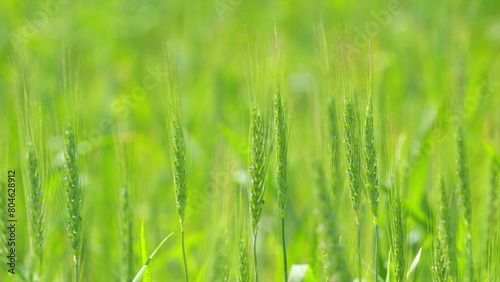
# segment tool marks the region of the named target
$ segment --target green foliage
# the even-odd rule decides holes
[[[146,269],[152,267],[154,280],[181,281],[188,275],[195,281],[254,280],[254,249],[261,281],[283,281],[282,218],[286,216],[286,255],[288,266],[307,263],[309,276],[342,278],[344,265],[347,279],[374,280],[375,275],[393,278],[395,268],[399,279],[410,281],[452,280],[460,280],[489,281],[500,277],[500,236],[498,232],[498,167],[491,166],[491,156],[500,151],[498,106],[500,102],[498,78],[499,4],[497,0],[469,1],[314,1],[161,1],[28,1],[0,0],[0,243],[0,281],[73,281],[76,254],[80,281],[131,281],[141,266],[140,220],[144,218],[150,243],[175,230],[187,231],[167,241]],[[7,273],[8,242],[6,173],[17,170],[16,220],[16,276]],[[134,156],[122,171],[113,141],[122,134],[127,139],[133,136]],[[440,158],[445,195],[433,188],[435,163]],[[391,173],[398,171],[401,205],[393,203]],[[320,158],[324,184],[317,184],[313,177],[315,161]],[[233,156],[234,165],[216,166],[220,152]],[[214,184],[222,175],[232,183],[225,190]],[[36,269],[34,255],[44,241],[40,268]],[[409,278],[404,278],[421,248],[420,259]],[[376,218],[379,233],[374,233],[372,218]],[[401,214],[401,230],[393,221]],[[454,116],[462,117],[457,125]]]
[[[148,268],[151,262],[155,255],[164,244],[167,240],[169,237],[173,235],[173,232],[166,237],[160,243],[149,257],[143,255],[143,258],[145,262],[144,264],[136,275],[133,279],[132,282],[136,282],[145,281],[145,282],[152,281],[151,274],[149,268]],[[143,251],[142,249],[143,253],[147,249],[146,245],[144,222],[141,225],[141,238],[142,246],[144,246]]]

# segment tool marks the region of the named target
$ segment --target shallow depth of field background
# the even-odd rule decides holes
[[[72,257],[64,224],[65,209],[60,160],[65,120],[61,118],[63,111],[60,71],[63,49],[70,53],[73,70],[81,57],[79,92],[82,98],[78,107],[80,126],[76,138],[88,145],[81,170],[84,181],[84,213],[85,253],[83,268],[83,281],[116,281],[120,270],[120,230],[119,219],[120,169],[116,161],[115,131],[133,134],[133,161],[130,173],[134,222],[138,249],[140,221],[144,218],[150,252],[168,233],[175,232],[150,265],[155,281],[183,281],[183,271],[179,224],[176,210],[164,102],[163,53],[167,44],[177,64],[182,120],[187,140],[189,191],[186,244],[190,278],[194,281],[216,281],[219,258],[229,254],[233,276],[237,270],[237,249],[234,226],[238,189],[246,189],[248,134],[250,101],[245,74],[248,63],[259,47],[262,51],[268,45],[275,25],[283,44],[290,121],[290,186],[287,216],[288,264],[310,264],[315,277],[320,278],[322,267],[318,249],[312,164],[327,151],[323,146],[327,93],[332,93],[340,110],[343,101],[338,80],[333,80],[335,91],[327,92],[323,75],[325,60],[320,49],[320,25],[324,26],[332,68],[337,68],[339,45],[346,34],[359,49],[357,64],[359,99],[364,104],[368,51],[367,37],[372,36],[376,133],[381,183],[387,184],[394,160],[409,163],[413,171],[405,183],[405,213],[407,217],[408,261],[412,260],[420,248],[424,250],[415,279],[428,282],[431,275],[436,206],[436,155],[440,154],[448,184],[454,184],[453,128],[444,121],[444,143],[419,154],[433,123],[451,103],[459,101],[469,108],[465,122],[470,165],[473,211],[473,240],[476,265],[480,266],[484,247],[488,197],[489,159],[484,142],[498,148],[500,66],[500,4],[494,0],[472,1],[364,1],[212,1],[69,1],[65,0],[19,1],[0,1],[0,141],[2,179],[7,170],[21,170],[24,153],[19,151],[18,117],[14,101],[10,57],[14,64],[23,60],[32,81],[32,91],[41,97],[43,122],[47,132],[49,177],[46,182],[46,239],[44,263],[48,281],[69,281],[73,274]],[[270,170],[259,236],[260,277],[263,282],[282,279],[280,227],[273,168]],[[347,260],[355,261],[355,225],[346,182],[345,189],[336,202]],[[18,218],[20,227],[17,231],[19,266],[25,265],[28,249],[28,235],[23,178],[18,175]],[[372,225],[366,193],[363,197],[364,211],[364,271],[372,262]],[[389,249],[387,193],[381,192],[381,263],[386,262]],[[463,236],[459,231],[457,239],[459,267],[467,260]],[[138,87],[146,88],[144,77],[150,75],[160,81],[144,93],[137,94]],[[4,264],[0,268],[0,281],[7,281],[6,270]],[[399,7],[395,12],[389,12],[391,5]]]

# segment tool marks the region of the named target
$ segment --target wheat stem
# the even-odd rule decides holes
[[[284,277],[285,282],[288,281],[287,266],[287,257],[286,252],[285,235],[285,219],[283,218],[281,218],[282,232],[282,239],[283,245],[282,243],[283,248],[284,262]]]
[[[253,244],[254,263],[255,273],[255,281],[258,282],[258,266],[257,251],[257,247],[256,249],[257,243],[257,236],[256,234],[252,237],[254,237]]]
[[[187,261],[186,257],[185,246],[184,231],[181,231],[182,250],[183,254],[184,268],[185,274],[185,278],[186,282],[189,281],[188,276]]]
[[[75,281],[78,282],[79,280],[79,256],[76,256],[75,254],[74,259],[75,275]]]
[[[361,226],[359,223],[356,225],[357,229],[357,241],[358,265],[358,275],[360,282],[361,280],[362,274],[362,270],[361,251]]]
[[[378,281],[378,257],[379,239],[379,226],[377,225],[375,225],[375,281]]]

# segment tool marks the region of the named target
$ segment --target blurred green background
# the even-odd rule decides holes
[[[310,264],[316,277],[321,277],[321,258],[317,245],[314,188],[311,164],[323,154],[326,96],[333,95],[340,110],[342,98],[338,79],[332,77],[333,89],[327,89],[325,82],[325,62],[335,69],[339,63],[338,50],[346,36],[358,53],[350,63],[356,71],[356,93],[362,101],[366,100],[366,79],[369,35],[372,43],[376,130],[380,151],[381,182],[387,184],[393,160],[418,158],[405,185],[408,220],[408,260],[412,260],[419,248],[423,247],[423,254],[416,277],[417,281],[429,281],[431,276],[434,205],[434,156],[439,155],[452,184],[454,164],[450,125],[443,122],[444,143],[440,148],[419,154],[434,123],[448,106],[458,101],[470,108],[466,121],[472,187],[475,257],[479,266],[484,236],[489,162],[483,142],[487,142],[498,148],[500,65],[500,4],[494,0],[470,1],[247,1],[243,0],[189,1],[75,1],[63,0],[19,1],[5,0],[0,2],[0,125],[2,179],[7,169],[21,170],[25,154],[20,150],[19,111],[15,108],[13,72],[19,64],[27,70],[30,88],[42,106],[42,127],[47,141],[46,220],[45,268],[47,281],[68,281],[72,275],[72,258],[64,226],[65,208],[61,173],[62,134],[66,126],[61,79],[62,58],[69,52],[69,70],[75,74],[80,60],[78,91],[82,102],[72,106],[80,123],[76,138],[86,147],[81,170],[84,181],[84,226],[85,238],[83,272],[83,281],[115,281],[119,279],[120,253],[119,195],[122,184],[115,146],[116,131],[133,134],[131,170],[128,174],[132,197],[135,238],[138,245],[140,221],[144,219],[150,251],[168,234],[175,232],[151,264],[154,281],[183,281],[183,271],[178,218],[176,211],[165,110],[164,52],[167,45],[177,65],[182,119],[186,136],[189,159],[189,195],[186,234],[189,271],[193,281],[219,281],[215,276],[223,256],[228,253],[233,282],[237,269],[237,251],[233,221],[238,199],[230,195],[246,187],[248,133],[250,100],[245,75],[256,53],[270,43],[275,26],[284,48],[285,80],[289,91],[290,137],[290,187],[287,220],[288,264]],[[262,281],[282,280],[279,214],[273,175],[270,171],[259,240],[260,270]],[[355,224],[346,187],[337,200],[343,244],[351,260],[355,254]],[[26,265],[29,242],[27,226],[21,226],[17,232],[19,265]],[[389,250],[387,210],[382,193],[381,257],[385,262]],[[18,215],[20,223],[26,223],[25,180],[18,176]],[[372,232],[366,236],[365,269],[372,261]],[[329,59],[325,60],[320,47],[321,25],[326,35]],[[371,225],[367,201],[364,196],[366,229]],[[6,268],[1,265],[0,280],[7,281]],[[459,244],[459,261],[465,260],[463,246]],[[222,184],[215,178],[221,171],[226,180]]]

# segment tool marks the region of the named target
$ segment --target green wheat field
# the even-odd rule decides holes
[[[1,0],[0,13],[0,281],[293,281],[500,281],[500,3],[496,0],[390,1],[270,1],[222,0],[194,1]]]

